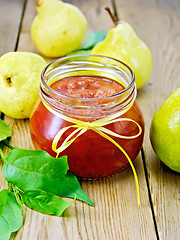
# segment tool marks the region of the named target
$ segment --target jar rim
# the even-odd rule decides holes
[[[50,91],[54,93],[55,95],[67,98],[84,101],[91,101],[98,100],[109,99],[120,96],[121,95],[128,91],[134,84],[135,86],[135,76],[134,72],[131,67],[130,67],[125,63],[117,59],[101,55],[87,54],[82,54],[78,55],[72,55],[63,57],[52,61],[46,65],[41,74],[41,82],[44,86],[46,88]],[[121,64],[126,67],[125,68],[129,70],[130,74],[131,81],[129,83],[123,90],[115,94],[107,96],[95,98],[85,98],[72,96],[64,94],[61,93],[52,88],[51,87],[46,81],[45,79],[45,75],[48,68],[52,65],[56,63],[61,62],[68,60],[72,58],[80,58],[82,57],[94,57],[101,58],[113,61],[119,63],[117,64]],[[76,61],[78,61],[77,59]],[[86,61],[85,59],[84,61]]]

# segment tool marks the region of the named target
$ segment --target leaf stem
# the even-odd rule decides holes
[[[20,190],[16,188],[16,187],[13,183],[11,186],[17,201],[20,206],[25,213],[26,214],[28,214],[24,208],[23,205],[24,203],[22,199],[22,194]]]
[[[0,153],[1,159],[3,162],[4,163],[5,163],[5,159],[6,160],[2,150],[0,147]]]
[[[11,145],[10,145],[8,140],[6,139],[1,141],[3,142],[3,144],[7,146],[11,149],[13,150],[15,147],[14,147]]]
[[[12,184],[8,182],[8,188],[11,193],[12,191]]]

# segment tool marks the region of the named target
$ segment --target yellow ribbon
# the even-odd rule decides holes
[[[86,122],[69,117],[62,114],[56,111],[50,107],[43,101],[42,101],[44,105],[50,112],[64,120],[75,124],[73,125],[62,128],[56,135],[54,139],[52,144],[52,148],[57,154],[57,156],[68,147],[80,136],[90,129],[94,131],[111,142],[119,148],[126,157],[132,169],[134,175],[137,191],[138,201],[138,205],[140,205],[140,196],[138,179],[136,171],[132,162],[130,158],[124,149],[113,139],[110,136],[126,139],[133,139],[137,137],[142,133],[142,129],[140,125],[135,121],[131,119],[127,118],[118,118],[126,112],[132,107],[133,103],[131,104],[125,109],[124,110],[107,117],[91,122]],[[116,133],[102,126],[104,126],[112,123],[119,122],[120,121],[128,121],[132,122],[136,124],[139,130],[138,134],[131,136],[124,136]],[[61,145],[61,146],[57,148],[57,145],[62,135],[70,128],[76,128],[64,141]]]

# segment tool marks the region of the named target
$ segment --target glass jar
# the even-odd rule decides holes
[[[136,158],[142,146],[144,131],[144,123],[142,115],[137,103],[135,100],[136,96],[136,88],[134,74],[130,67],[124,63],[114,59],[103,56],[89,55],[79,55],[66,57],[56,60],[47,65],[43,72],[40,87],[40,98],[34,108],[30,118],[30,129],[32,140],[36,148],[47,151],[52,157],[57,155],[52,149],[52,142],[58,132],[66,127],[74,124],[58,116],[58,114],[90,123],[97,120],[102,119],[117,113],[120,115],[118,122],[113,122],[102,127],[129,138],[139,133],[138,123],[141,127],[142,131],[139,136],[129,139],[112,136],[110,137],[117,142],[128,155],[132,161]],[[129,166],[128,160],[124,153],[113,143],[107,139],[91,129],[89,129],[74,140],[71,145],[59,154],[59,156],[66,155],[68,156],[69,171],[79,177],[92,179],[110,176],[120,171]],[[112,79],[123,86],[123,90],[113,95],[94,98],[79,97],[66,95],[52,88],[52,85],[68,77],[76,79],[77,76],[83,76],[103,78]],[[62,135],[58,142],[58,148],[74,129],[70,128]]]

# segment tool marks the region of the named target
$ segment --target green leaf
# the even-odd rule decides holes
[[[75,194],[79,200],[85,201],[91,205],[93,205],[92,201],[88,197],[82,190],[80,185],[75,175],[71,173],[67,173],[68,169],[67,157],[65,156],[58,158],[53,158],[47,153],[43,151],[39,150],[27,150],[16,148],[8,153],[6,157],[6,162],[3,167],[3,174],[5,179],[9,182],[15,185],[22,190],[25,191],[32,189],[33,190],[41,190],[57,195],[61,197],[69,197],[74,198]]]
[[[3,139],[7,139],[6,138],[11,136],[12,132],[11,128],[1,119],[0,120],[0,141],[5,140]]]
[[[76,51],[72,52],[66,55],[68,56],[75,55],[86,54],[90,54],[92,48],[98,43],[104,40],[106,36],[106,34],[104,30],[101,30],[97,32],[90,31],[88,34],[87,39],[83,45],[82,48]],[[82,57],[78,59],[80,60],[85,60],[85,58],[82,59],[82,58]]]
[[[14,194],[9,192],[8,195],[7,194],[8,189],[5,189],[5,192],[3,189],[0,193],[1,195],[0,202],[4,205],[2,213],[0,217],[0,239],[3,240],[7,240],[9,239],[12,232],[15,232],[19,230],[22,225],[23,221],[22,216],[22,210],[15,198]],[[6,202],[5,200],[6,198]]]
[[[7,200],[9,191],[7,190],[9,189],[3,189],[0,193],[0,218],[2,214]]]
[[[90,54],[92,48],[98,43],[104,40],[106,36],[106,34],[104,30],[99,30],[101,31],[95,32],[90,31],[88,35],[87,39],[83,45],[82,48],[76,51],[72,52],[68,54],[67,55],[67,56],[80,55],[86,54]],[[77,58],[77,60],[85,60],[88,58],[86,57],[81,57]]]
[[[12,133],[12,131],[10,127],[0,118],[0,151],[1,149],[0,154],[0,161],[2,158],[1,154],[2,156],[2,153],[3,155],[2,150],[4,150],[4,145],[10,146],[9,143],[8,137],[10,137]]]
[[[0,149],[3,150],[4,150],[4,146],[3,141],[0,141]],[[1,160],[1,155],[0,158]]]
[[[52,215],[59,216],[63,213],[65,209],[69,207],[75,200],[74,198],[74,201],[67,202],[62,199],[59,197],[50,193],[40,190],[29,190],[25,192],[24,192],[22,196],[24,203],[30,208],[36,211],[46,214]]]
[[[106,36],[106,34],[104,30],[99,30],[101,31],[95,32],[90,31],[89,33],[86,41],[83,45],[81,49],[82,50],[90,50],[98,43],[104,40]]]
[[[0,239],[3,240],[9,240],[10,238],[11,232],[9,229],[8,221],[7,223],[4,219],[4,222],[0,217],[0,229],[1,233],[0,234],[1,234],[1,238]]]
[[[0,142],[7,146],[11,149],[12,149],[16,148],[12,146],[9,144],[9,136],[6,140],[5,138],[3,141]]]
[[[0,149],[3,150],[4,150],[4,146],[6,145],[7,146],[11,149],[15,148],[13,147],[9,144],[9,141],[7,137],[6,139],[5,139],[1,141],[0,142]]]
[[[88,34],[87,39],[83,45],[81,49],[84,50],[90,49],[95,45],[96,41],[96,36],[95,32],[90,31]]]
[[[90,50],[77,50],[79,51],[72,52],[66,55],[68,56],[77,55],[86,54],[90,54]],[[82,57],[79,57],[79,60],[85,60],[85,58],[82,59]]]
[[[106,35],[105,31],[103,30],[99,30],[101,31],[96,32],[96,38],[95,45],[100,42],[101,42],[105,39]]]

